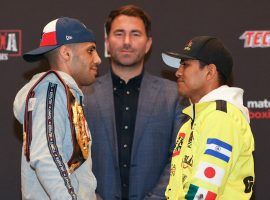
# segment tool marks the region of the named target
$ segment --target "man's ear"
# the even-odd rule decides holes
[[[218,73],[217,68],[215,64],[210,64],[208,65],[207,66],[207,70],[208,68],[207,75],[207,80],[212,80],[210,79],[217,78],[218,77]]]
[[[64,59],[66,61],[70,60],[72,53],[71,48],[65,45],[62,45],[59,49],[59,53],[62,59]]]
[[[145,54],[147,54],[149,51],[152,45],[152,37],[149,37],[147,41]]]
[[[110,48],[108,40],[108,37],[105,37],[105,57],[110,57]]]

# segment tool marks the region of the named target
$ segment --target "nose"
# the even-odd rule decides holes
[[[178,78],[182,76],[183,71],[182,68],[184,67],[181,67],[181,63],[180,65],[176,72],[175,71],[175,76]]]
[[[94,62],[96,65],[100,65],[101,64],[101,60],[97,52],[96,53],[94,58]]]
[[[130,44],[131,41],[130,38],[129,34],[126,34],[124,38],[124,44]]]

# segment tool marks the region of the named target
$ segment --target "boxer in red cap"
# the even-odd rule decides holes
[[[23,150],[21,170],[22,194],[22,199],[74,199],[91,200],[95,199],[96,180],[92,172],[91,150],[91,136],[84,115],[82,86],[87,86],[94,82],[97,74],[98,65],[101,61],[96,49],[96,43],[94,35],[92,31],[86,28],[86,26],[76,19],[66,17],[62,17],[48,23],[43,30],[39,47],[23,55],[24,59],[29,62],[33,62],[42,59],[47,59],[50,65],[50,71],[44,73],[36,74],[18,93],[14,102],[14,112],[15,116],[23,126]]]

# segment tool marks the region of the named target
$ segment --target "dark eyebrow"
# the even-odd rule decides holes
[[[93,44],[89,46],[88,49],[92,50],[96,50],[96,45]]]
[[[113,31],[114,33],[117,32],[124,32],[124,30],[122,29],[117,29]]]
[[[113,31],[114,33],[117,32],[125,32],[125,30],[123,29],[117,29]],[[141,33],[143,31],[136,29],[131,30],[132,33],[137,32],[137,33]]]
[[[135,29],[130,32],[140,32],[141,33],[143,31],[136,29]]]

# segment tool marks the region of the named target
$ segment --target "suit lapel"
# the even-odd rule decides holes
[[[132,161],[136,154],[141,137],[143,134],[145,128],[152,114],[155,105],[153,100],[157,98],[160,88],[160,86],[159,81],[151,76],[146,72],[145,72],[141,85],[140,89],[141,89],[139,96],[138,108],[137,113],[135,127],[132,149],[131,161]]]
[[[103,121],[103,123],[99,125],[104,126],[105,126],[107,134],[111,143],[111,145],[112,151],[114,155],[116,163],[117,166],[118,164],[118,153],[117,136],[115,123],[115,119],[114,102],[112,81],[110,73],[107,73],[103,78],[99,80],[96,87],[97,103],[99,107]]]

